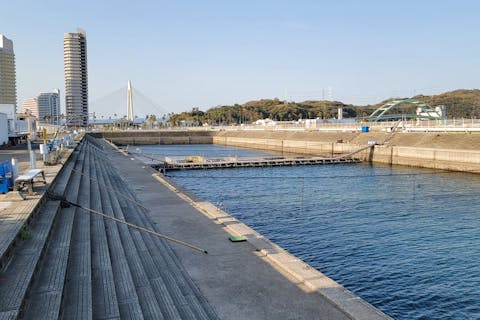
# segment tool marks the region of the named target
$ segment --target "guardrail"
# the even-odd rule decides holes
[[[397,131],[412,132],[416,131],[425,132],[459,132],[480,131],[480,119],[446,119],[444,120],[411,120],[372,122],[365,121],[341,123],[337,122],[323,122],[316,124],[294,123],[296,122],[275,122],[275,125],[262,125],[246,124],[218,126],[182,126],[147,130],[130,128],[126,130],[115,129],[114,131],[241,131],[245,130],[260,131],[330,131],[357,132],[362,132],[362,127],[367,126],[373,131]]]

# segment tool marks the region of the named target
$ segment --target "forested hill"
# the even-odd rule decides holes
[[[466,90],[462,89],[448,92],[437,95],[428,96],[422,95],[415,96],[414,98],[424,102],[432,106],[441,105],[445,105],[446,107],[448,118],[480,118],[480,89]]]
[[[219,106],[211,108],[206,111],[196,110],[171,115],[170,122],[175,125],[179,125],[182,120],[191,121],[201,124],[231,124],[250,123],[260,119],[268,118],[280,121],[288,121],[301,119],[324,118],[336,118],[338,107],[343,107],[343,118],[362,118],[368,116],[377,108],[391,99],[380,102],[375,105],[361,106],[357,106],[336,101],[318,101],[286,102],[276,99],[263,99],[242,104]],[[448,118],[480,118],[480,90],[475,89],[473,90],[457,90],[436,95],[429,96],[425,95],[418,95],[413,98],[424,102],[432,106],[445,105]]]

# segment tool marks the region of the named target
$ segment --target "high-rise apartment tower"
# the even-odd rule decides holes
[[[64,62],[65,84],[65,94],[66,120],[68,126],[79,126],[86,127],[88,124],[88,83],[87,60],[87,51],[86,32],[78,28],[76,33],[64,33]]]
[[[0,35],[0,105],[16,105],[17,102],[16,89],[15,57],[13,47],[13,42],[1,34]]]

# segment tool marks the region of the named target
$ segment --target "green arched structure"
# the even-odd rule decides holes
[[[442,115],[434,108],[427,104],[421,101],[409,98],[405,99],[393,100],[383,105],[374,111],[366,120],[375,122],[378,121],[400,120],[403,119],[442,119]],[[417,107],[422,108],[422,114],[388,114],[389,110],[401,104],[411,104]]]

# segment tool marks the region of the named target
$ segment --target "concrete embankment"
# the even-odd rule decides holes
[[[387,164],[401,165],[478,173],[480,172],[480,134],[472,133],[411,133],[401,132],[392,134],[385,132],[370,132],[366,133],[354,132],[286,131],[261,130],[249,131],[245,130],[231,131],[181,131],[166,130],[162,131],[143,131],[109,132],[98,134],[115,143],[124,145],[131,144],[215,144],[274,151],[278,152],[322,156],[335,155],[352,152],[366,146],[370,140],[382,144],[377,145],[372,149],[363,151],[359,155],[363,160]]]
[[[177,130],[153,130],[149,131],[147,130],[135,131],[108,131],[100,133],[91,134],[96,137],[102,137],[118,145],[141,145],[164,144],[213,144],[213,131],[199,131]]]

